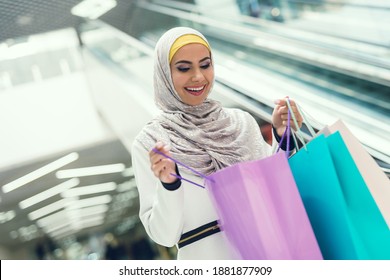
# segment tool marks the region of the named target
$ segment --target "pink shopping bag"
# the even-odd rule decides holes
[[[237,164],[219,171],[209,176],[205,181],[206,187],[210,194],[218,211],[221,227],[235,250],[241,255],[242,259],[305,259],[322,259],[321,253],[289,166],[285,153],[278,153],[265,159]]]
[[[290,168],[285,152],[281,152],[260,160],[239,163],[216,172],[208,176],[203,175],[182,163],[163,154],[167,157],[205,179],[204,183],[213,201],[219,216],[219,224],[223,232],[227,237],[233,249],[242,259],[251,260],[263,259],[276,260],[290,260],[295,259],[300,260],[323,259],[322,255]],[[278,147],[287,135],[287,151],[290,146],[290,126],[288,125]],[[290,110],[287,123],[290,124]],[[177,175],[171,174],[181,179],[187,180]]]

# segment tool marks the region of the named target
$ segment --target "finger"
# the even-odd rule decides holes
[[[164,147],[167,145],[164,145],[161,141],[157,141],[154,147],[155,148],[152,148],[149,152],[149,156],[151,157],[155,154],[159,154],[156,152],[164,153]]]
[[[162,149],[162,152],[167,155],[170,156],[170,146],[168,145],[164,145]]]
[[[163,159],[151,166],[154,173],[157,177],[162,178],[162,176],[167,176],[171,173],[174,172],[174,166],[172,161],[168,159]]]
[[[280,105],[282,106],[287,105],[287,100],[288,100],[290,104],[295,104],[295,101],[288,96],[286,96],[283,98],[274,100],[274,104]]]
[[[151,170],[155,176],[159,178],[160,176],[161,169],[157,167],[159,166],[156,164],[152,164],[150,168],[151,168]]]
[[[290,120],[290,127],[294,129],[294,130],[298,130],[297,129],[295,122],[292,120]],[[283,125],[286,126],[287,126],[288,121],[286,119],[284,122],[283,120]],[[297,122],[298,126],[299,129],[302,125],[302,122]]]
[[[281,114],[280,117],[282,121],[287,121],[288,119],[288,115],[286,112],[285,114]]]
[[[291,106],[296,106],[296,103],[294,99],[289,99],[289,102]],[[286,100],[286,102],[287,102],[287,101]]]
[[[156,177],[160,177],[163,170],[166,169],[166,165],[163,161],[162,159],[158,161],[153,163],[151,166],[151,169]]]
[[[163,142],[159,141],[158,141],[155,146],[155,147],[157,150],[161,150],[164,146]]]
[[[275,105],[279,105],[284,101],[281,99],[275,99],[274,102]]]
[[[151,161],[151,166],[153,166],[159,163],[163,160],[163,157],[159,156],[153,156],[152,158],[151,156],[150,163]]]
[[[297,118],[295,119],[302,119],[302,117],[297,107],[295,106],[296,107],[291,107],[290,113],[295,114],[293,115]],[[280,107],[279,111],[278,109],[278,114],[282,115],[286,115],[288,114],[289,108],[286,106],[282,106],[284,107]]]
[[[158,153],[153,150],[149,152],[149,155],[150,161],[154,163],[155,162],[159,161],[159,158],[160,160],[163,156],[159,153]]]
[[[286,114],[288,111],[288,107],[286,106],[279,106],[281,107],[277,108],[277,111],[279,115],[284,114]]]

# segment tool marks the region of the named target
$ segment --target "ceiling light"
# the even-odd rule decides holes
[[[22,209],[24,209],[36,204],[53,196],[61,193],[69,189],[78,185],[80,181],[78,178],[73,178],[58,185],[54,187],[49,188],[49,189],[20,202],[18,206]]]
[[[40,233],[39,234],[38,228],[35,224],[28,226],[24,226],[20,228],[16,231],[18,231],[19,238],[23,241],[28,241],[38,237]]]
[[[124,192],[129,191],[135,188],[136,188],[136,183],[135,179],[131,179],[131,180],[124,182],[118,185],[117,190],[117,192]]]
[[[28,214],[28,216],[31,220],[35,220],[42,217],[61,209],[64,208],[69,205],[73,203],[75,200],[71,198],[66,198],[68,199],[63,199],[48,205],[39,209]]]
[[[71,222],[69,221],[65,222],[64,222],[51,227],[47,227],[43,228],[43,231],[47,234],[51,233],[52,232],[57,231],[61,229],[65,229],[64,228],[68,229],[71,224]]]
[[[122,173],[122,176],[125,177],[134,177],[134,171],[132,167],[130,167],[126,168]]]
[[[105,13],[114,8],[117,4],[118,3],[114,0],[85,0],[76,5],[71,9],[71,13],[74,15],[91,19],[96,19]]]
[[[82,221],[78,222],[74,222],[67,224],[67,227],[59,227],[51,229],[49,227],[48,232],[48,233],[51,237],[56,238],[58,238],[66,236],[77,232],[78,231],[88,227],[91,227],[103,224],[104,220],[104,216],[99,215],[101,216],[96,216],[91,218],[85,219]]]
[[[75,188],[69,190],[65,190],[61,195],[63,197],[72,197],[86,195],[98,193],[111,191],[116,189],[117,185],[113,182],[109,182],[107,183],[106,183],[91,185]]]
[[[100,225],[104,223],[104,216],[95,216],[97,217],[92,217],[81,221],[80,225],[80,229],[84,229],[84,228],[96,226]]]
[[[6,212],[0,212],[0,224],[5,223],[11,220],[16,216],[15,211],[11,210],[10,210]]]
[[[77,155],[79,154],[74,152],[57,160],[38,169],[24,176],[23,176],[16,180],[6,184],[2,187],[4,193],[7,193],[16,189],[47,174],[64,166],[78,159],[79,155]]]
[[[78,231],[70,227],[64,227],[66,228],[59,229],[53,232],[50,232],[49,235],[50,236],[53,238],[55,238],[59,239],[74,233]]]
[[[109,208],[106,204],[101,204],[103,205],[99,205],[83,208],[79,209],[70,211],[69,213],[69,217],[73,220],[76,216],[81,218],[95,215],[100,214],[107,212]]]
[[[58,179],[78,177],[89,176],[104,174],[116,173],[121,172],[125,169],[125,165],[121,163],[117,164],[115,164],[96,166],[80,168],[74,169],[60,170],[56,172],[56,175]]]
[[[100,196],[94,197],[78,200],[73,203],[68,205],[67,210],[71,210],[76,209],[83,208],[96,205],[105,204],[110,203],[112,199],[110,195],[104,195]]]
[[[62,223],[68,218],[66,213],[68,212],[66,210],[62,210],[47,216],[36,221],[36,223],[40,228],[46,227],[51,224],[60,223]]]
[[[65,223],[70,222],[77,217],[85,217],[104,213],[108,211],[109,207],[105,204],[101,205],[98,205],[79,209],[71,210],[70,211],[64,210],[57,212],[53,214],[40,219],[36,221],[37,225],[42,228],[48,228],[58,226]]]

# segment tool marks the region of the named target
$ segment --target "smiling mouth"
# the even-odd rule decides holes
[[[185,90],[191,94],[197,96],[201,95],[203,93],[206,86],[205,84],[204,86],[198,87],[185,87]]]

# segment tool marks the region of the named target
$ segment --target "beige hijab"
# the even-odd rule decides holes
[[[220,103],[208,98],[201,105],[191,106],[183,103],[174,88],[170,71],[169,58],[170,48],[177,38],[186,34],[194,34],[199,36],[207,42],[206,38],[196,30],[185,27],[177,27],[167,31],[159,40],[155,48],[154,79],[155,104],[162,110],[161,114],[145,126],[136,139],[148,152],[154,147],[157,141],[170,145],[172,157],[203,174],[207,175],[223,168],[239,162],[257,159],[263,157],[268,149],[263,146],[267,145],[261,135],[260,130],[255,120],[247,113],[237,109],[230,109],[222,108]]]

